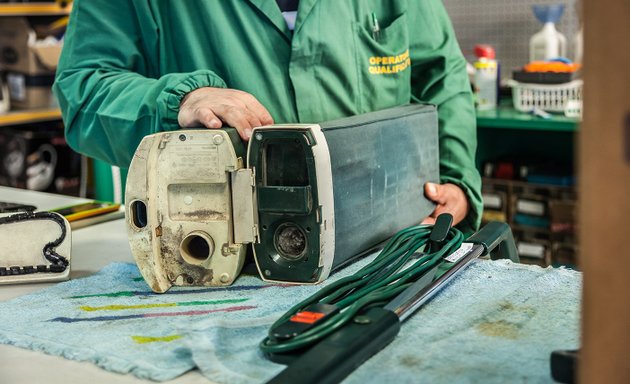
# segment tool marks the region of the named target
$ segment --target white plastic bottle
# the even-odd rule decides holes
[[[583,60],[583,28],[581,27],[576,34],[574,38],[574,62],[577,63],[581,64]]]
[[[550,22],[544,24],[543,29],[539,32],[533,35],[530,41],[530,62],[537,61],[541,61],[566,56],[566,38],[559,32],[555,29],[555,25]]]
[[[490,45],[477,45],[474,50],[477,60],[473,65],[475,69],[475,74],[474,78],[477,109],[482,110],[487,110],[496,108],[497,104],[498,86],[498,76],[499,70],[497,61],[495,59],[495,51]]]
[[[543,25],[542,30],[532,36],[530,40],[530,62],[537,61],[542,61],[566,56],[566,40],[565,36],[556,30],[555,23],[557,23],[562,15],[564,9],[564,5],[533,5],[534,14]]]

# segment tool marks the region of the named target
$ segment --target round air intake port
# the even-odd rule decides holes
[[[196,231],[187,235],[182,241],[180,245],[180,251],[183,258],[187,263],[198,265],[209,259],[214,251],[214,243],[212,237],[207,234],[206,232]]]
[[[274,235],[274,245],[279,255],[287,261],[295,261],[301,259],[306,254],[307,244],[307,240],[306,235],[302,229],[297,225],[293,223],[284,223],[277,228]]]

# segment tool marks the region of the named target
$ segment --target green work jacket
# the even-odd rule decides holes
[[[181,99],[189,92],[200,87],[227,87],[245,91],[253,95],[268,109],[276,123],[314,123],[420,101],[438,105],[440,125],[440,169],[442,182],[451,182],[463,187],[471,204],[471,211],[461,228],[469,232],[479,224],[481,210],[480,177],[475,167],[476,133],[474,109],[464,60],[441,0],[380,1],[376,0],[300,0],[294,32],[289,30],[274,0],[188,0],[182,1],[146,0],[75,0],[53,89],[61,106],[68,143],[77,151],[127,169],[137,145],[145,135],[179,128],[177,116]],[[378,24],[378,32],[374,33],[374,18]]]

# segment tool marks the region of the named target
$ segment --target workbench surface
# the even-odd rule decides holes
[[[473,279],[462,278],[446,289],[424,308],[404,324],[400,335],[391,345],[349,377],[348,382],[377,382],[386,377],[403,382],[505,382],[507,376],[518,382],[551,382],[547,357],[550,350],[575,348],[578,337],[579,287],[581,276],[576,272],[517,265],[506,262],[479,261],[470,268],[478,275]],[[134,383],[147,382],[129,374],[123,375],[106,371],[89,362],[79,362],[0,343],[0,381],[10,383],[86,383]],[[133,263],[123,219],[72,231],[72,280],[90,276],[113,262]],[[79,199],[0,187],[0,200],[33,204],[40,209],[48,209],[83,201]],[[29,284],[23,285],[0,286],[0,301],[10,300],[49,287],[54,284]],[[209,383],[208,379],[196,369],[180,376],[168,383]],[[565,328],[567,344],[559,342],[554,327]],[[508,284],[508,275],[519,276],[521,272],[524,281]],[[469,300],[471,304],[461,308],[451,308],[458,301]],[[505,276],[490,276],[498,265]],[[198,356],[204,359],[210,357],[201,351]],[[479,290],[480,284],[488,287],[488,290]],[[534,372],[517,372],[528,369]],[[100,332],[96,325],[93,332]],[[200,343],[205,335],[200,335]]]

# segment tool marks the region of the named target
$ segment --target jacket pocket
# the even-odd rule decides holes
[[[379,110],[409,103],[410,99],[410,81],[411,65],[409,53],[409,39],[406,13],[403,13],[388,25],[376,33],[371,30],[366,29],[364,25],[354,22],[354,43],[357,80],[359,90],[357,104],[360,111],[365,112]]]

